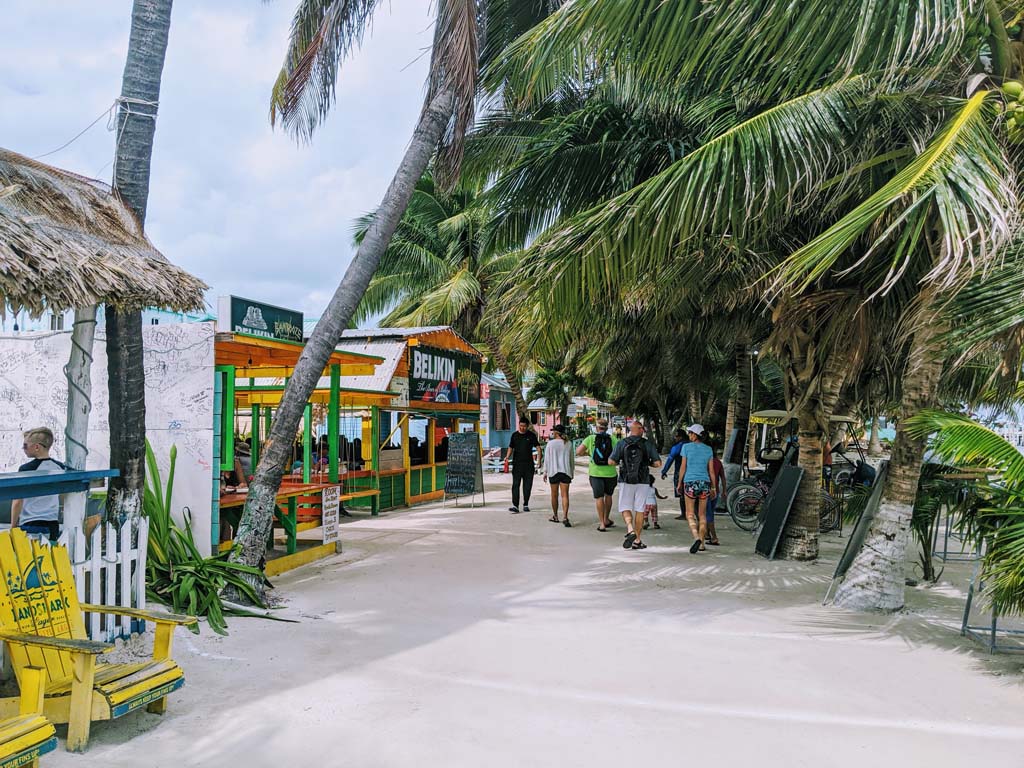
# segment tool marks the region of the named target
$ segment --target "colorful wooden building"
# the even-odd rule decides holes
[[[390,508],[442,498],[445,480],[448,437],[452,432],[479,431],[482,387],[482,354],[450,327],[432,327],[385,329],[360,329],[344,331],[339,351],[372,356],[384,361],[370,374],[342,376],[341,385],[345,391],[386,392],[391,394],[391,403],[374,405],[360,412],[363,422],[362,451],[374,474],[361,482],[379,489],[379,497],[372,499],[355,499],[351,506]]]

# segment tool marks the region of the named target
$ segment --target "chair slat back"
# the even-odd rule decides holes
[[[51,546],[29,537],[19,529],[0,532],[0,625],[6,630],[45,637],[86,639],[85,627],[67,551],[63,546]],[[34,666],[45,670],[49,681],[67,678],[73,671],[70,655],[66,652],[10,644],[11,662],[19,679],[24,668]]]

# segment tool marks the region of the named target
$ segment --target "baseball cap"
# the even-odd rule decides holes
[[[687,427],[687,431],[695,434],[701,437],[704,433],[704,428],[702,425],[694,423]]]

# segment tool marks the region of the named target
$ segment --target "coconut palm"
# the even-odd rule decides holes
[[[535,373],[534,379],[527,396],[527,400],[544,399],[549,407],[559,412],[559,424],[568,425],[568,411],[574,396],[579,394],[581,383],[580,378],[564,364],[558,361],[547,361],[542,363]]]
[[[136,0],[133,4],[130,38],[116,120],[117,136],[113,188],[144,226],[147,211],[151,162],[162,76],[171,18],[172,0]],[[108,359],[109,429],[111,466],[120,470],[119,476],[111,479],[107,502],[108,517],[116,521],[141,514],[145,477],[145,381],[141,311],[123,310],[108,304],[105,308],[106,348]],[[76,315],[76,323],[89,317]]]
[[[949,0],[842,3],[828,0],[793,5],[775,0],[720,3],[713,14],[686,0],[644,0],[626,5],[608,0],[583,0],[565,6],[516,42],[493,71],[507,101],[521,108],[539,109],[571,80],[606,87],[648,110],[680,115],[697,107],[707,114],[679,157],[660,172],[623,193],[561,221],[538,239],[528,257],[561,299],[600,289],[618,290],[671,263],[682,262],[679,275],[708,270],[709,257],[719,264],[724,237],[735,254],[762,249],[781,262],[768,297],[774,306],[802,306],[809,292],[868,288],[864,297],[876,297],[903,284],[922,286],[902,327],[914,329],[902,409],[905,416],[929,402],[938,368],[930,355],[940,331],[926,320],[975,271],[986,268],[1006,235],[1015,201],[994,105],[999,96],[985,87],[965,100],[966,73],[975,68],[974,86],[985,83],[987,58],[980,56],[984,44],[993,51],[1003,44],[997,3]],[[889,475],[889,507],[910,512],[923,446],[902,433],[897,439],[897,469]],[[813,332],[809,336],[817,366],[801,372],[799,380],[822,383],[828,371],[844,372]],[[827,391],[800,393],[800,399],[813,404],[819,439],[840,382],[828,381]],[[816,483],[820,468],[809,454],[805,474]],[[820,24],[822,18],[855,17],[857,24]],[[805,550],[815,554],[814,532],[809,529]]]
[[[412,326],[451,325],[465,337],[477,342],[481,339],[513,390],[519,414],[526,415],[527,409],[518,372],[508,363],[495,327],[488,322],[487,307],[494,292],[518,262],[518,254],[495,251],[490,234],[491,210],[466,186],[447,191],[438,187],[429,170],[419,181],[408,206],[353,318],[357,323],[384,313],[379,323],[386,326]],[[373,216],[366,216],[359,221],[355,238],[357,245],[362,242]]]
[[[338,340],[353,316],[421,176],[436,152],[438,173],[448,184],[458,175],[465,133],[473,120],[482,42],[485,56],[501,43],[489,44],[488,33],[498,42],[517,35],[551,11],[550,3],[531,3],[527,8],[515,3],[437,0],[435,27],[424,107],[402,161],[345,274],[305,346],[285,389],[266,449],[257,468],[238,529],[234,559],[253,566],[262,563],[272,523],[285,460],[304,409]],[[280,122],[301,140],[309,140],[331,110],[341,63],[357,48],[381,0],[301,0],[294,17],[284,65],[273,90],[271,120]]]

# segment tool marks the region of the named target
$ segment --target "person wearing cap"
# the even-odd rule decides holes
[[[706,516],[708,499],[717,496],[717,486],[714,477],[714,454],[711,448],[704,443],[705,431],[702,425],[694,423],[687,428],[689,442],[683,446],[680,470],[680,482],[677,488],[684,499],[687,519],[694,541],[690,548],[691,555],[705,549],[704,540],[707,534]]]
[[[575,460],[569,443],[566,438],[566,427],[557,423],[553,428],[551,438],[545,446],[543,454],[544,480],[550,484],[552,516],[549,520],[556,523],[562,522],[565,527],[572,527],[569,517],[569,487],[574,475]],[[559,521],[559,495],[561,499],[564,519]]]
[[[626,549],[643,549],[647,546],[641,542],[644,519],[644,513],[649,487],[650,468],[661,467],[660,455],[653,443],[644,437],[644,424],[637,418],[630,425],[630,435],[616,444],[608,463],[619,468],[619,510],[627,527],[627,532],[622,547]]]

